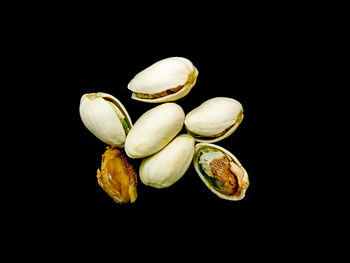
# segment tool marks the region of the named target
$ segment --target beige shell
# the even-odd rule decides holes
[[[132,127],[132,121],[127,111],[123,105],[118,99],[111,95],[106,93],[99,92],[97,93],[93,93],[85,94],[81,97],[79,110],[82,121],[89,131],[93,133],[98,138],[105,143],[112,146],[123,147],[127,135],[122,123],[121,120],[124,119],[129,129]]]
[[[230,200],[236,200],[234,201],[240,200],[244,198],[248,187],[249,187],[249,181],[248,174],[242,165],[236,157],[230,152],[222,147],[218,146],[214,144],[204,143],[200,143],[195,146],[195,149],[193,163],[194,167],[199,176],[206,186],[215,194],[219,197],[223,199]],[[233,195],[226,195],[220,192],[211,185],[202,173],[199,168],[199,162],[198,160],[199,156],[198,156],[200,151],[203,147],[207,147],[216,149],[216,150],[220,151],[225,155],[231,158],[239,169],[240,169],[243,175],[241,179],[241,184],[240,182],[239,187],[240,191],[238,193],[238,191]]]
[[[216,97],[206,101],[186,115],[185,124],[187,130],[191,136],[194,136],[195,140],[199,142],[206,142],[210,143],[219,141],[231,135],[237,128],[243,119],[243,107],[238,101],[231,98],[223,97]]]
[[[132,158],[142,158],[154,154],[166,146],[180,131],[182,129],[185,115],[183,109],[178,105],[174,103],[164,103],[145,112],[135,123],[128,134],[125,143],[125,150],[128,156]]]
[[[168,187],[172,185],[180,179],[185,173],[191,164],[194,152],[194,147],[195,143],[194,139],[190,136],[185,134],[181,134],[176,137],[165,147],[160,151],[151,156],[144,159],[141,164],[139,171],[140,178],[143,183],[150,186],[157,188],[164,188]]]
[[[190,60],[182,57],[171,57],[159,61],[153,64],[139,73],[129,82],[128,87],[129,90],[133,91],[132,98],[139,101],[150,103],[157,103],[177,100],[187,95],[195,84],[198,75],[198,71],[194,66]],[[162,97],[156,98],[139,98],[135,93],[140,93],[148,95],[161,93],[165,92]],[[180,86],[184,86],[178,91],[171,94],[166,93],[165,91],[179,87]]]

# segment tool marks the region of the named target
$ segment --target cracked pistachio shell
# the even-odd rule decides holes
[[[206,101],[186,115],[185,124],[187,130],[191,136],[194,136],[195,140],[199,142],[216,142],[224,139],[231,135],[236,130],[243,118],[243,108],[240,102],[231,98],[223,97],[216,97]]]
[[[128,126],[129,130],[132,126],[132,122],[130,116],[121,102],[110,94],[100,92],[94,93],[84,94],[81,98],[79,110],[81,119],[87,129],[103,142],[109,145],[119,147],[123,147],[126,139],[126,135],[128,131],[123,125],[122,122],[124,119],[124,124]]]
[[[142,158],[154,154],[166,146],[180,131],[182,129],[185,115],[183,109],[178,105],[174,103],[164,103],[145,112],[135,123],[128,134],[125,143],[125,150],[128,156],[132,158]]]
[[[160,151],[151,156],[144,159],[141,164],[139,171],[140,178],[142,182],[146,185],[157,188],[164,188],[168,187],[172,185],[180,179],[185,173],[191,164],[194,152],[194,147],[195,143],[194,139],[190,135],[183,134],[176,137],[165,147]]]
[[[214,144],[204,143],[199,143],[195,145],[195,150],[193,160],[193,164],[196,171],[200,178],[203,182],[214,194],[223,199],[229,200],[236,201],[243,199],[247,190],[249,186],[249,180],[247,172],[237,158],[230,152],[224,148]],[[208,176],[207,178],[203,173],[205,169],[199,167],[199,161],[200,153],[203,148],[210,148],[222,153],[227,157],[231,165],[230,171],[235,174],[236,181],[237,185],[236,191],[232,195],[228,195],[221,192],[207,180]],[[223,169],[218,165],[213,167],[219,169]]]
[[[133,91],[132,98],[143,102],[152,103],[157,103],[177,100],[187,95],[195,84],[198,75],[198,71],[191,61],[182,57],[171,57],[159,61],[153,64],[139,73],[132,79],[128,85],[129,90]],[[179,91],[175,88],[179,88],[182,87]],[[143,96],[139,96],[138,94],[143,94]],[[176,89],[172,91],[171,89]]]

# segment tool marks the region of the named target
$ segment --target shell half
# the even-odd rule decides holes
[[[198,143],[195,147],[193,162],[194,168],[205,185],[215,194],[222,199],[231,200],[235,200],[235,201],[243,199],[249,185],[249,179],[246,171],[239,161],[233,154],[222,147],[213,144],[205,143]]]

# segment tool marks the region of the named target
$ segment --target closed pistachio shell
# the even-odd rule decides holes
[[[84,94],[81,98],[79,110],[82,121],[89,131],[95,135],[100,140],[109,145],[119,147],[123,147],[128,132],[132,126],[131,118],[123,105],[120,101],[111,95],[100,92],[98,93],[94,93]]]
[[[198,143],[195,147],[193,162],[194,168],[202,181],[214,194],[223,199],[236,201],[244,198],[249,185],[249,180],[247,172],[237,158],[230,152],[224,148],[214,144],[204,143]]]
[[[194,85],[195,85],[198,74],[198,70],[194,66],[190,60],[182,57],[171,57],[159,61],[153,64],[139,73],[129,82],[128,87],[129,90],[133,91],[132,98],[143,102],[152,103],[157,103],[170,101],[174,101],[183,97],[188,94]]]
[[[223,97],[216,97],[206,101],[186,115],[185,121],[185,125],[190,135],[194,136],[195,140],[199,142],[216,142],[228,137],[230,135],[237,129],[243,118],[243,107],[238,101],[231,98]]]
[[[185,115],[183,109],[178,105],[174,103],[164,103],[145,112],[135,123],[128,134],[125,143],[125,150],[128,156],[132,158],[141,158],[152,155],[160,150],[168,144],[180,131],[182,129]]]
[[[140,178],[143,183],[150,186],[157,188],[164,188],[168,187],[172,185],[180,179],[185,173],[191,164],[194,152],[194,147],[195,143],[194,138],[188,135],[183,134],[176,137],[165,147],[160,151],[151,156],[144,159],[141,164],[139,171]]]

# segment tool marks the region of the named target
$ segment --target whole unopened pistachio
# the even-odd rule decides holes
[[[198,70],[194,66],[190,60],[182,57],[171,57],[159,61],[153,64],[139,73],[132,79],[128,85],[128,89],[133,90],[132,98],[144,102],[153,103],[157,103],[169,101],[174,101],[183,97],[188,94],[194,85],[195,85],[198,74]]]
[[[107,144],[112,146],[123,147],[127,134],[132,126],[131,118],[123,105],[120,101],[111,95],[100,92],[98,93],[94,93],[84,94],[81,98],[79,111],[82,120],[85,126],[99,139]]]
[[[190,135],[194,137],[197,142],[216,142],[224,139],[231,135],[237,128],[243,120],[243,108],[240,102],[234,99],[225,97],[215,97],[204,102],[199,106],[187,114],[185,120],[185,126]]]
[[[151,155],[157,152],[166,146],[180,131],[182,129],[185,116],[183,109],[178,104],[170,102],[172,103],[164,103],[147,111],[137,120],[127,136],[125,143],[125,153],[131,158],[143,158]]]
[[[116,148],[108,147],[102,157],[101,170],[99,168],[97,171],[97,176],[99,184],[104,190],[114,201],[118,203],[135,202],[137,195],[137,191],[136,187],[137,183],[137,176],[132,166],[128,162],[125,156]]]
[[[191,136],[185,134],[181,134],[174,138],[168,145],[158,152],[153,155],[143,159],[142,164],[141,162],[139,173],[141,181],[145,184],[157,188],[164,188],[168,187],[172,185],[180,179],[185,173],[189,167],[191,163],[193,158],[195,141]]]

